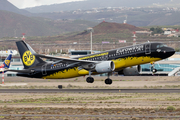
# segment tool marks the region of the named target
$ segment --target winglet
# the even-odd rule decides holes
[[[36,54],[36,52],[32,49],[30,45],[25,42],[25,43],[32,54]]]

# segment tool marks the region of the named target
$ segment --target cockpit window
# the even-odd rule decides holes
[[[167,47],[167,45],[163,44],[159,44],[161,45],[157,45],[157,48]]]

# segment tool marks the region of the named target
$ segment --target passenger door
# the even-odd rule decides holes
[[[46,69],[47,65],[46,64],[42,66],[42,75],[47,75]]]
[[[146,45],[145,43],[145,54],[151,54],[151,43],[147,43]]]

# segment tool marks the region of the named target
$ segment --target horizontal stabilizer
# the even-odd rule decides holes
[[[8,69],[7,71],[14,72],[27,73],[31,73],[32,71],[28,69],[20,70],[12,70]]]

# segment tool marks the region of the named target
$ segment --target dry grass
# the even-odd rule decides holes
[[[0,114],[17,115],[22,115],[20,116],[6,116],[0,115],[0,119],[12,119],[16,120],[23,119],[61,119],[65,120],[74,119],[81,120],[87,119],[92,120],[103,119],[129,119],[133,120],[150,119],[164,120],[169,119],[174,116],[175,117],[171,119],[178,119],[178,116],[180,116],[180,93],[116,93],[41,93],[15,93],[17,94],[9,93],[0,93]],[[66,88],[109,88],[107,89],[114,88],[179,88],[179,77],[174,77],[173,79],[162,77],[150,77],[152,78],[147,77],[145,78],[141,77],[135,78],[129,77],[125,77],[123,81],[121,77],[119,78],[114,78],[114,84],[111,86],[104,85],[103,78],[100,78],[92,84],[85,83],[84,78],[79,78],[74,81],[74,79],[64,80],[58,83],[58,81],[46,80],[44,82],[40,82],[43,80],[25,79],[26,80],[18,79],[20,83],[28,83],[28,85],[23,87],[13,86],[18,89],[23,88],[57,88],[57,84],[62,84]],[[7,80],[7,84],[15,81],[13,79],[8,81]],[[54,115],[65,115],[63,116],[52,116]],[[7,87],[1,87],[2,89]],[[31,115],[37,115],[35,116],[29,116]],[[44,116],[37,116],[39,115],[44,115]],[[49,115],[46,118],[45,115]],[[72,116],[74,115],[80,115],[78,116]],[[84,115],[90,115],[88,116],[82,116]],[[146,117],[150,115],[152,117]]]

